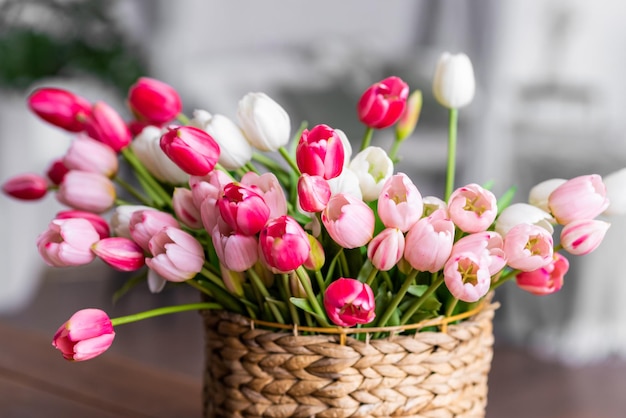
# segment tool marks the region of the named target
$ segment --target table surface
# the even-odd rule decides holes
[[[160,295],[151,295],[143,290],[131,293],[125,303],[111,304],[110,297],[111,284],[92,275],[79,281],[64,276],[43,282],[40,291],[29,306],[19,313],[0,316],[0,418],[45,418],[181,417],[201,417],[202,335],[200,316],[192,312],[153,319],[116,328],[116,339],[110,350],[98,358],[85,362],[66,362],[50,344],[52,334],[60,324],[81,307],[101,307],[116,316],[161,305],[195,301],[192,288],[175,288]],[[622,418],[626,409],[626,361],[615,360],[579,367],[570,367],[537,357],[522,349],[497,343],[489,381],[489,401],[486,418]]]

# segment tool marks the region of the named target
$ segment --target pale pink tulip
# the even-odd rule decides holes
[[[517,273],[516,278],[516,284],[522,289],[536,295],[545,295],[554,293],[558,291],[562,288],[564,276],[569,269],[569,263],[567,259],[559,253],[555,253],[552,261],[547,265],[534,271]]]
[[[302,133],[296,151],[296,162],[301,172],[313,176],[320,176],[327,180],[339,176],[343,170],[344,164],[344,149],[339,135],[330,127],[326,125],[318,125],[309,130],[305,129]]]
[[[406,174],[402,173],[398,173],[387,180],[383,186],[377,203],[378,213],[383,224],[388,228],[397,228],[403,232],[407,231],[421,218],[423,211],[423,203],[421,195],[417,188]]]
[[[48,181],[43,177],[37,174],[26,173],[28,174],[22,174],[11,178],[4,183],[1,190],[7,195],[20,200],[38,200],[44,197],[48,191]]]
[[[405,238],[405,246],[404,257],[414,269],[421,271],[437,272],[442,268],[451,254],[454,238],[455,229],[454,225],[443,210],[438,210],[429,216],[421,219],[414,225],[409,230]]]
[[[145,257],[143,249],[136,243],[128,238],[120,237],[109,237],[101,240],[92,245],[92,251],[103,261],[117,270],[122,271],[135,271],[142,267],[145,263]]]
[[[220,170],[213,170],[206,176],[191,176],[189,179],[189,185],[192,192],[193,200],[196,207],[200,208],[200,206],[207,198],[211,198],[215,203],[220,196],[225,185],[233,182],[233,179],[226,173]]]
[[[182,104],[180,96],[173,87],[161,81],[151,78],[145,77],[141,77],[130,88],[128,93],[127,102],[130,109],[138,120],[147,122],[155,125],[160,126],[176,118],[182,111]]]
[[[544,267],[552,261],[553,255],[553,239],[551,234],[543,228],[535,225],[527,224],[519,224],[511,229],[504,238],[504,250],[508,265],[513,268],[523,271],[532,271]]]
[[[108,210],[114,205],[116,197],[115,187],[109,178],[101,174],[75,170],[71,170],[65,175],[63,180],[56,195],[58,201],[66,205],[76,209],[97,213],[102,213]]]
[[[220,149],[217,143],[209,134],[202,130],[191,126],[181,126],[179,127],[170,127],[166,133],[160,138],[160,147],[170,159],[184,171],[193,176],[204,176],[213,170],[218,161],[220,153]]]
[[[571,254],[576,255],[584,255],[593,252],[602,242],[611,224],[598,220],[578,220],[567,224],[562,229],[560,237],[560,242],[564,249]]]
[[[550,212],[548,201],[550,195],[555,189],[561,185],[566,182],[566,179],[554,178],[539,183],[531,188],[528,199],[528,203],[546,212]]]
[[[65,90],[57,88],[41,88],[32,92],[28,98],[28,107],[43,120],[56,126],[71,132],[82,132],[85,128],[84,123],[91,112],[91,103],[86,99],[82,97]]]
[[[382,148],[370,146],[358,153],[350,163],[349,167],[357,176],[359,180],[359,184],[363,198],[367,202],[377,200],[384,184],[393,174],[393,163],[386,153]]]
[[[405,111],[406,103],[409,93],[409,86],[400,78],[395,76],[391,76],[380,81],[370,86],[362,95],[357,104],[357,112],[360,121],[367,126],[376,129],[381,129],[389,127],[398,121]]]
[[[55,334],[53,339],[52,344],[56,349],[60,350],[66,360],[75,361],[84,361],[95,357],[106,351],[111,345],[114,339],[115,335],[111,321],[108,316],[104,311],[97,309],[83,309],[72,315],[69,320],[60,327]]]
[[[448,206],[448,210],[450,218],[458,228],[465,232],[470,233],[485,231],[495,220],[497,213],[497,199],[493,193],[483,188],[477,184],[470,184],[454,191],[449,198]]]
[[[367,250],[367,255],[373,266],[379,270],[383,271],[387,271],[394,267],[399,261],[403,257],[405,245],[405,237],[401,230],[396,228],[386,228],[377,235],[369,242]]]
[[[331,191],[328,183],[322,176],[312,176],[307,174],[303,174],[299,177],[297,188],[299,204],[303,211],[313,213],[321,212],[326,206],[331,196]]]
[[[130,236],[137,244],[146,251],[149,251],[149,243],[153,236],[166,227],[179,227],[179,223],[171,214],[153,209],[146,210],[142,210],[134,211],[130,217],[128,225]]]
[[[72,142],[68,150],[63,158],[63,163],[67,169],[98,173],[107,177],[112,177],[118,172],[118,158],[117,154],[110,146],[84,135],[79,135]]]
[[[308,235],[300,225],[292,218],[286,215],[270,220],[260,232],[259,241],[259,248],[263,261],[276,273],[284,273],[292,271],[301,266],[309,257],[311,250]]]
[[[179,219],[182,224],[192,229],[197,229],[202,228],[203,225],[199,208],[196,207],[194,203],[192,191],[190,189],[177,187],[174,190],[172,197],[172,205],[177,218]]]
[[[130,232],[129,226],[131,217],[134,212],[142,210],[154,210],[153,207],[140,205],[122,205],[114,207],[110,222],[111,229],[113,236],[132,238]]]
[[[149,242],[149,251],[152,257],[147,257],[145,261],[147,266],[168,281],[179,282],[189,280],[202,270],[204,262],[204,252],[201,244],[192,236],[188,233],[175,227],[167,226],[155,234]]]
[[[110,229],[107,221],[102,217],[98,215],[91,212],[82,211],[76,210],[66,210],[57,213],[54,219],[63,219],[80,218],[85,219],[90,222],[98,233],[101,239],[108,238],[110,235]]]
[[[453,296],[460,300],[467,302],[476,302],[489,291],[491,280],[491,275],[489,270],[490,260],[486,253],[477,254],[474,252],[458,252],[453,254],[445,264],[444,269],[444,280],[448,289]]]
[[[489,272],[492,277],[506,266],[506,259],[503,247],[503,239],[501,235],[493,231],[485,231],[468,235],[459,239],[453,246],[452,251],[452,257],[456,254],[467,252],[471,252],[480,257],[486,255],[489,261]]]
[[[375,217],[371,208],[361,200],[359,200],[348,194],[338,194],[331,197],[326,207],[321,214],[322,221],[330,237],[340,246],[346,248],[356,248],[365,245],[372,239],[375,225]]]
[[[269,220],[271,219],[282,216],[287,214],[287,201],[281,184],[275,174],[269,172],[259,175],[253,172],[247,172],[241,179],[241,183],[247,186],[255,186],[255,191],[262,196],[264,201],[268,206],[270,210]]]
[[[105,102],[96,102],[93,106],[90,114],[85,123],[86,132],[92,138],[110,146],[114,151],[118,152],[130,144],[132,137],[131,133],[126,123],[116,111]]]
[[[550,194],[548,203],[551,212],[559,224],[564,225],[576,220],[587,219],[593,219],[609,207],[609,201],[606,195],[606,188],[599,174],[580,176],[569,180],[558,187]]]
[[[258,250],[258,242],[256,236],[237,233],[224,222],[220,218],[217,223],[212,232],[212,238],[213,246],[219,259],[221,264],[229,270],[237,272],[242,272],[251,268],[257,262],[259,257]]]
[[[375,317],[375,301],[373,292],[370,286],[357,280],[349,278],[339,278],[331,283],[327,288],[324,294],[324,305],[326,312],[333,323],[340,326],[347,327],[351,327],[357,324],[366,324],[372,322]]]
[[[51,266],[57,267],[76,266],[85,265],[91,262],[95,259],[95,255],[91,250],[91,246],[100,239],[99,235],[91,223],[85,219],[77,218],[70,219],[55,219],[51,221],[46,231],[39,235],[36,242],[38,250],[45,263]]]

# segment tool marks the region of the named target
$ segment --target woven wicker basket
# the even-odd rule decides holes
[[[282,331],[263,329],[259,323],[227,312],[205,312],[206,344],[206,367],[203,392],[205,417],[484,417],[487,398],[487,380],[493,353],[492,320],[496,304],[485,303],[475,315],[456,325],[444,326],[444,332],[419,332],[412,335],[392,335],[388,338],[363,341],[345,335],[345,329],[335,328],[335,334],[295,335],[300,330]],[[394,332],[398,328],[385,328]]]

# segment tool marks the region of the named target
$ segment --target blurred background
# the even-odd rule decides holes
[[[175,87],[182,97],[187,115],[197,108],[234,118],[238,100],[249,91],[264,91],[287,109],[295,129],[303,119],[311,126],[322,122],[341,129],[357,144],[364,131],[356,116],[355,105],[365,87],[390,75],[397,75],[425,94],[422,115],[414,135],[405,142],[398,170],[408,173],[424,195],[442,195],[445,172],[447,111],[435,102],[431,92],[431,81],[437,57],[444,51],[467,53],[473,62],[478,87],[474,102],[460,112],[457,184],[494,182],[496,196],[512,185],[519,187],[515,201],[525,201],[530,187],[545,179],[596,173],[604,176],[626,166],[626,76],[626,25],[626,3],[621,1],[545,0],[419,0],[278,1],[124,0],[0,0],[0,182],[21,172],[44,172],[51,160],[66,151],[70,136],[40,121],[27,111],[25,98],[37,86],[63,86],[91,100],[106,100],[127,117],[124,99],[128,87],[142,74],[157,78]],[[626,273],[618,268],[626,243],[626,219],[616,217],[599,251],[583,258],[571,258],[572,268],[560,293],[545,297],[527,295],[513,285],[499,289],[497,299],[503,303],[496,320],[497,341],[521,346],[571,366],[626,356]],[[123,280],[98,264],[72,270],[49,270],[40,259],[33,242],[61,206],[50,195],[44,202],[26,203],[0,198],[0,262],[3,267],[0,289],[0,315],[22,325],[51,330],[88,301],[102,306]],[[147,307],[191,299],[187,291],[175,287],[157,295],[144,295],[145,289],[135,290],[111,309],[132,312],[139,302]],[[140,342],[130,337],[118,339],[113,348],[159,359],[150,342]],[[381,131],[374,138],[382,146],[390,142],[392,133]],[[174,361],[173,367],[193,367]]]

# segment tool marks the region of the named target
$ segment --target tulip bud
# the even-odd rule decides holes
[[[145,258],[143,249],[136,243],[128,238],[119,237],[104,238],[94,244],[91,248],[94,253],[107,264],[120,271],[135,271],[142,267],[145,263]]]
[[[85,124],[86,130],[89,136],[111,147],[114,151],[118,152],[130,144],[132,137],[129,129],[124,121],[116,111],[105,102],[96,102],[92,108],[91,113]]]
[[[244,186],[236,183],[232,183],[224,186],[223,196],[218,199],[217,203],[220,214],[224,221],[234,230],[245,235],[253,235],[259,232],[266,223],[269,218],[270,210],[262,197],[251,187]]]
[[[318,241],[312,234],[307,234],[311,250],[307,259],[304,263],[304,267],[310,270],[317,271],[321,270],[325,263],[325,256],[324,249],[320,241]]]
[[[149,242],[149,252],[154,256],[145,260],[147,266],[168,281],[177,282],[182,282],[191,279],[202,270],[204,262],[204,252],[201,244],[192,236],[186,232],[175,227],[168,226],[162,229],[153,236]]]
[[[341,174],[344,164],[344,152],[342,143],[340,137],[333,129],[326,125],[317,125],[309,131],[305,129],[302,133],[296,151],[296,159],[298,167],[302,173],[308,174],[312,176],[320,176],[327,180],[338,176]]]
[[[338,194],[331,197],[326,207],[321,214],[322,221],[330,237],[340,246],[346,248],[355,248],[360,247],[366,244],[372,239],[375,223],[375,217],[371,208],[361,200],[359,200],[348,194]]]
[[[101,240],[110,237],[110,229],[108,224],[106,220],[102,217],[94,213],[85,211],[75,210],[66,210],[64,211],[58,212],[54,219],[66,219],[79,218],[84,219],[90,222],[99,235]]]
[[[98,213],[102,213],[108,210],[114,205],[116,197],[115,187],[109,178],[100,174],[75,170],[71,170],[65,175],[63,180],[56,195],[58,201],[75,209]]]
[[[324,306],[327,313],[332,322],[340,326],[351,327],[357,324],[366,324],[372,322],[375,317],[375,301],[373,292],[369,285],[354,279],[348,278],[340,278],[329,285],[324,294]]]
[[[177,187],[174,190],[172,198],[172,205],[177,218],[186,226],[192,229],[198,229],[203,226],[200,211],[194,204],[192,193],[190,189]]]
[[[471,62],[467,55],[461,53],[455,55],[445,52],[439,59],[435,71],[433,83],[433,93],[437,101],[444,107],[455,109],[463,107],[469,104],[473,99],[475,92],[475,83],[473,67]]]
[[[369,87],[363,94],[359,100],[357,106],[357,112],[360,121],[371,128],[378,129],[382,129],[390,126],[397,122],[403,114],[405,110],[407,98],[409,94],[409,87],[403,80],[398,77],[392,76],[378,82]]]
[[[322,176],[311,176],[307,174],[302,174],[298,181],[297,188],[299,204],[303,211],[313,213],[321,212],[326,206],[331,196],[331,191],[327,181]]]
[[[35,174],[23,174],[14,177],[5,182],[2,187],[4,193],[14,198],[22,200],[37,200],[42,198],[48,193],[48,183],[46,179],[39,175]]]
[[[238,272],[242,272],[249,269],[258,261],[259,255],[257,238],[253,235],[245,235],[236,232],[220,219],[212,232],[212,238],[213,246],[221,264],[228,270]]]
[[[91,246],[100,239],[99,235],[91,223],[85,219],[76,218],[72,219],[56,219],[50,222],[48,229],[38,236],[37,241],[37,247],[42,258],[48,265],[56,267],[77,266],[85,265],[93,261],[95,257],[91,250]]]
[[[530,204],[546,212],[550,212],[548,204],[548,200],[550,195],[555,189],[567,181],[564,179],[560,179],[556,178],[554,179],[546,180],[532,187],[529,193],[529,198],[528,200]]]
[[[178,227],[179,225],[177,220],[171,215],[169,213],[163,212],[151,208],[146,210],[140,210],[134,211],[130,217],[128,224],[128,227],[131,238],[140,245],[140,247],[147,251],[149,250],[149,242],[152,238],[155,235],[165,227]]]
[[[82,132],[85,128],[84,122],[91,113],[91,103],[87,100],[66,90],[55,88],[42,88],[34,91],[28,98],[28,105],[31,110],[41,118],[47,122],[71,132]]]
[[[160,147],[170,159],[184,171],[190,175],[201,176],[207,175],[214,167],[218,161],[220,150],[219,146],[211,136],[202,130],[191,126],[172,127],[160,138]]]
[[[71,143],[70,147],[63,158],[63,164],[69,170],[78,170],[97,173],[101,174],[107,177],[112,177],[118,172],[118,157],[116,152],[109,146],[84,135],[80,135]]]
[[[402,116],[396,125],[396,137],[398,141],[402,141],[410,136],[413,132],[419,120],[423,102],[422,93],[420,90],[415,90],[408,98],[405,110]]]
[[[106,313],[98,309],[83,309],[72,315],[69,320],[58,329],[53,338],[52,345],[59,350],[60,350],[66,360],[75,361],[84,361],[95,357],[106,351],[111,345],[115,335],[111,321]]]
[[[276,102],[264,93],[249,93],[241,99],[238,105],[238,110],[237,114],[240,125],[249,143],[255,148],[262,151],[275,151],[287,144],[290,138],[290,119],[286,111]]]
[[[559,224],[565,225],[576,220],[587,219],[593,219],[607,209],[609,205],[609,201],[606,195],[606,188],[599,174],[580,176],[569,180],[556,188],[549,196],[548,203],[551,212]]]
[[[444,210],[438,210],[429,216],[421,219],[410,228],[405,238],[405,244],[404,257],[411,265],[415,269],[421,271],[436,272],[442,268],[449,257],[451,253],[454,239],[455,227],[451,220],[447,218],[447,215]]]
[[[598,220],[578,220],[570,223],[564,226],[561,232],[560,238],[560,242],[564,249],[571,254],[576,255],[584,255],[593,252],[602,242],[606,233],[610,226],[610,224],[606,222]]]
[[[61,184],[62,180],[69,170],[64,164],[62,159],[57,159],[52,162],[48,168],[46,172],[47,176],[53,184],[57,185]]]
[[[555,253],[551,262],[545,266],[536,270],[527,272],[521,272],[516,275],[516,284],[522,289],[536,295],[545,295],[554,293],[558,291],[562,288],[564,276],[569,269],[569,263],[567,259],[559,253]]]
[[[182,112],[182,105],[180,97],[175,89],[169,85],[158,80],[146,77],[141,77],[136,83],[132,85],[128,93],[128,104],[131,110],[137,119],[155,125],[160,126],[176,118],[178,114]]]
[[[230,270],[226,268],[220,263],[220,270],[222,279],[227,290],[231,293],[237,296],[242,297],[244,296],[243,283],[245,279],[245,274],[241,272]]]
[[[292,218],[286,215],[270,220],[260,232],[259,241],[259,249],[264,262],[276,273],[284,273],[295,270],[303,264],[309,257],[311,249],[308,236],[302,227]]]
[[[417,188],[406,174],[402,173],[398,173],[387,180],[383,186],[377,203],[378,213],[383,224],[388,228],[397,228],[403,232],[407,231],[421,218],[423,211],[423,204],[421,195]]]
[[[386,153],[382,148],[370,146],[357,154],[348,167],[357,175],[363,198],[366,202],[373,201],[378,199],[384,184],[393,174],[393,163]]]
[[[405,245],[405,239],[402,231],[396,228],[386,228],[371,240],[367,249],[367,255],[373,266],[381,271],[387,271],[394,267],[400,260],[403,256]]]
[[[166,183],[178,185],[187,183],[189,179],[189,175],[184,171],[169,158],[161,148],[160,143],[161,137],[163,133],[161,129],[154,126],[146,126],[134,139],[131,144],[132,151],[151,174],[159,180]]]

